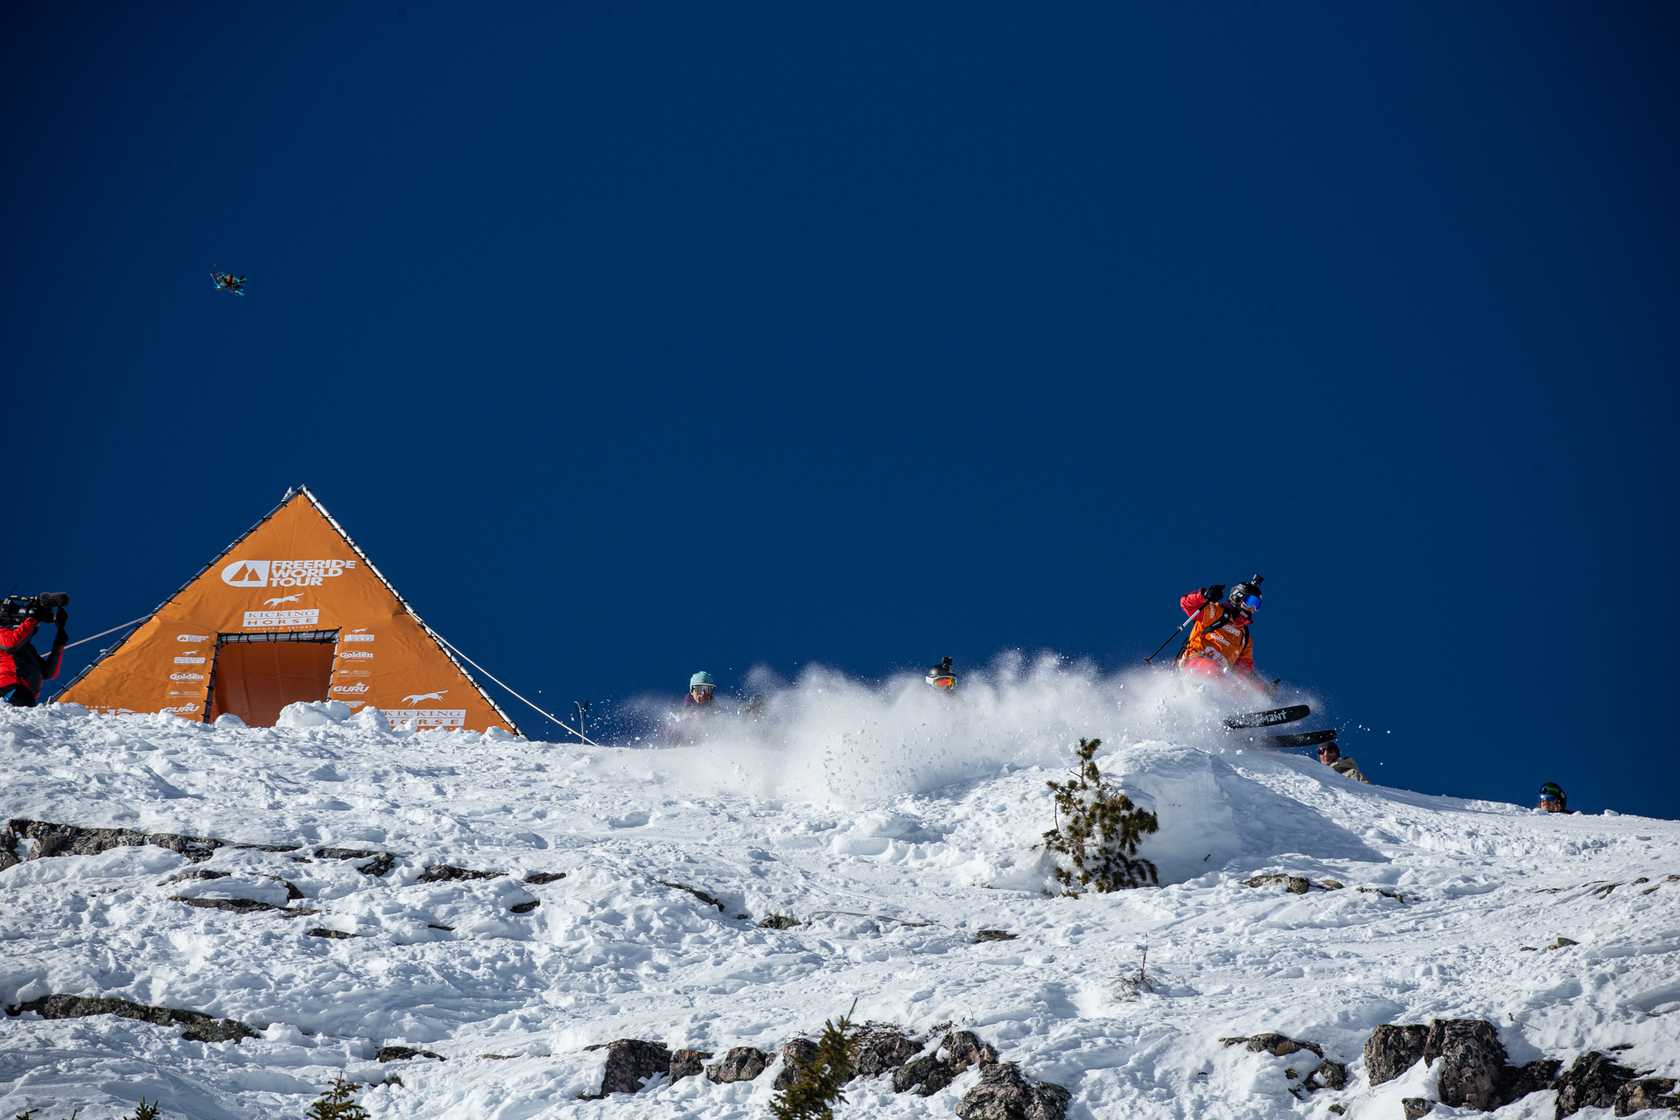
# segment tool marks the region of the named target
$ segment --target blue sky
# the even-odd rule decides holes
[[[80,634],[143,613],[278,500],[287,484],[307,482],[430,623],[519,686],[603,705],[682,685],[702,665],[728,682],[756,662],[790,673],[815,660],[872,678],[951,654],[969,665],[1006,649],[1052,649],[1118,669],[1141,659],[1177,621],[1180,592],[1264,570],[1269,597],[1256,634],[1260,666],[1325,696],[1353,754],[1385,783],[1525,802],[1550,777],[1580,806],[1676,816],[1667,634],[1675,632],[1672,423],[1677,251],[1676,9],[1666,5],[1094,6],[1036,13],[1015,6],[685,7],[410,4],[334,7],[33,5],[9,10],[0,44],[8,246],[0,324],[12,388],[14,538],[3,568],[7,590],[71,589]],[[213,265],[250,276],[243,301],[210,290]]]

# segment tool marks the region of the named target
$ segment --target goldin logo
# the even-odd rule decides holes
[[[169,680],[177,682],[184,681],[201,681],[205,679],[204,674],[193,672],[178,672],[170,674]]]

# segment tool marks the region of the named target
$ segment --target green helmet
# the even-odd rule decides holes
[[[714,678],[707,671],[700,671],[693,674],[690,679],[689,686],[690,690],[702,687],[706,688],[715,689],[716,685]]]

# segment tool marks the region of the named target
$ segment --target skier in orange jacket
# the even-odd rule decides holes
[[[1181,608],[1195,621],[1177,663],[1182,670],[1210,677],[1237,675],[1263,693],[1270,691],[1256,674],[1250,628],[1254,616],[1260,608],[1262,576],[1256,575],[1248,581],[1236,584],[1227,594],[1223,585],[1211,585],[1185,594],[1180,601]]]

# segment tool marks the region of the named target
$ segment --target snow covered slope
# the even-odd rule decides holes
[[[770,1050],[846,1011],[923,1034],[946,1022],[972,1030],[1030,1076],[1068,1087],[1073,1117],[1329,1117],[1398,1117],[1400,1097],[1430,1095],[1424,1068],[1371,1088],[1359,1052],[1374,1025],[1455,1017],[1491,1020],[1513,1062],[1615,1048],[1629,1066],[1680,1077],[1680,822],[1613,816],[1543,816],[1521,808],[1353,784],[1306,759],[1248,747],[1216,725],[1214,703],[1161,676],[1113,678],[1046,663],[1006,666],[952,700],[907,680],[872,688],[819,672],[774,693],[760,722],[722,721],[709,742],[596,749],[466,734],[388,732],[372,717],[292,709],[283,728],[201,727],[170,717],[93,717],[72,708],[0,713],[0,818],[200,836],[290,850],[220,847],[203,859],[151,844],[30,859],[0,871],[0,1004],[15,1006],[49,995],[106,996],[240,1020],[260,1033],[239,1043],[189,1041],[180,1029],[112,1017],[0,1017],[0,1113],[104,1120],[161,1097],[166,1118],[299,1117],[335,1073],[382,1085],[361,1095],[374,1117],[766,1117],[772,1077],[722,1085],[697,1076],[595,1101],[606,1055],[585,1047],[629,1037],[718,1052],[744,1045]],[[1066,773],[1079,735],[1103,737],[1102,769],[1162,817],[1146,849],[1169,886],[1073,899],[1046,897],[1047,867],[1035,844],[1052,819],[1045,780]],[[1317,1042],[1352,1071],[1348,1089],[1292,1096],[1287,1060],[1218,1042],[1270,1030]],[[885,1077],[854,1082],[840,1116],[950,1117],[976,1073],[929,1097],[893,1093]],[[1551,1091],[1503,1108],[1501,1117],[1552,1117]],[[430,1050],[446,1060],[375,1061],[392,1044]],[[1309,880],[1308,894],[1249,879],[1274,872]],[[384,869],[324,848],[396,853]],[[236,900],[247,909],[202,908],[184,900]],[[773,914],[798,919],[791,929],[760,927]],[[506,874],[469,879],[439,866]]]

